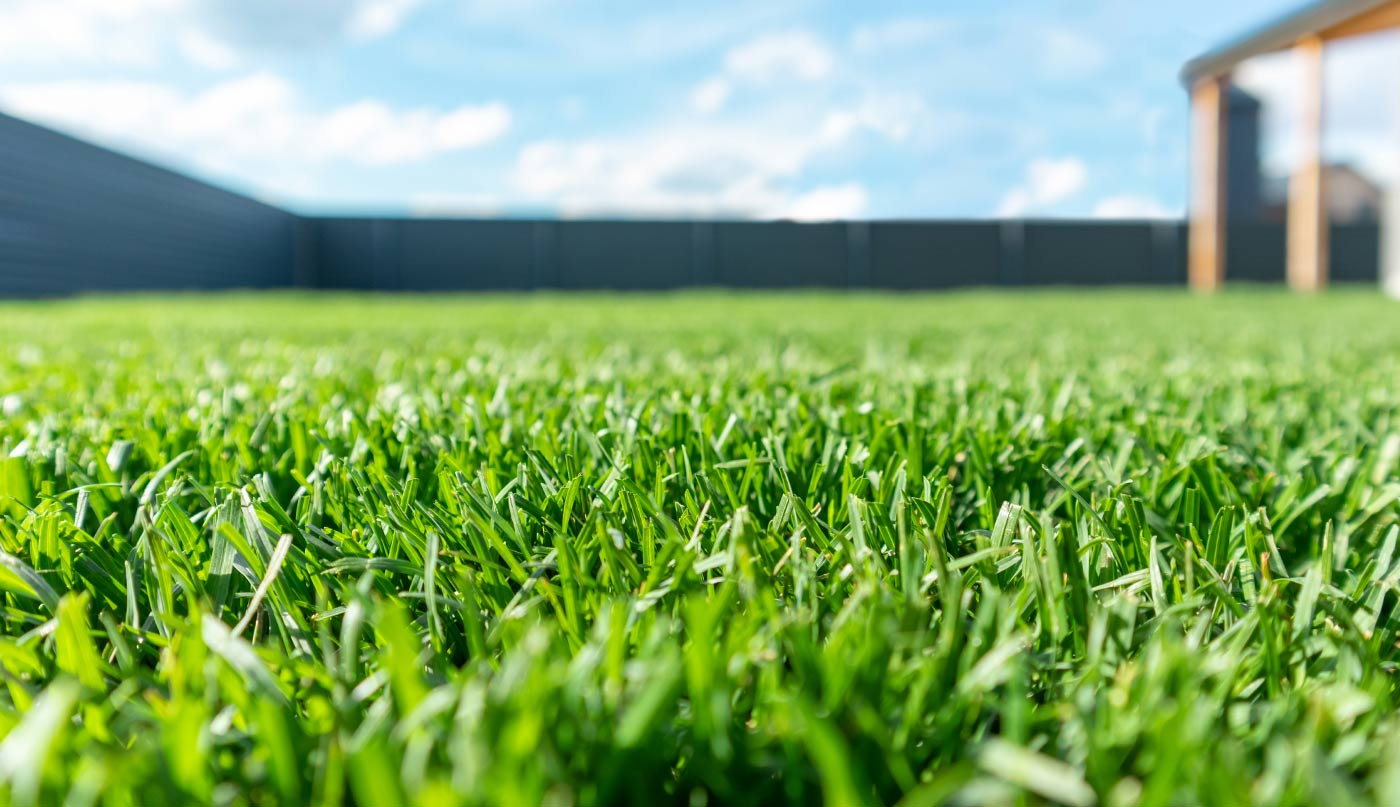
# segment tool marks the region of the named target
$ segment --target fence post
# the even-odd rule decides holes
[[[847,287],[854,289],[866,288],[870,286],[871,278],[871,251],[870,226],[868,222],[853,222],[846,224],[847,264]]]
[[[403,286],[399,263],[399,252],[397,248],[398,220],[374,219],[371,223],[371,242],[372,246],[371,269],[371,289],[376,290],[401,290]]]
[[[691,224],[692,271],[691,284],[698,287],[711,286],[715,283],[716,271],[715,226],[713,222],[697,221]]]
[[[312,289],[320,287],[322,281],[319,263],[319,220],[297,216],[291,220],[291,287],[301,289]]]
[[[1152,222],[1151,255],[1152,265],[1150,269],[1152,284],[1175,285],[1184,281],[1184,277],[1180,277],[1177,269],[1180,264],[1181,249],[1180,240],[1181,233],[1178,223],[1167,221]]]
[[[558,287],[558,238],[556,221],[535,221],[532,230],[532,273],[530,289],[552,289]]]
[[[1003,220],[1000,224],[1000,251],[999,284],[1003,286],[1020,286],[1025,284],[1026,253],[1025,248],[1026,223],[1022,220]]]

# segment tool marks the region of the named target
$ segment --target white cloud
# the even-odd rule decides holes
[[[830,52],[822,41],[810,33],[797,31],[760,37],[733,49],[726,54],[724,62],[726,74],[736,78],[757,83],[768,83],[793,79],[811,81],[826,77],[832,69],[834,60]]]
[[[738,86],[774,87],[796,82],[810,83],[826,78],[833,68],[834,59],[829,49],[818,37],[806,32],[796,31],[762,36],[732,48],[724,55],[722,71],[705,79],[692,90],[690,100],[693,110],[707,114],[717,112],[726,104]]]
[[[927,125],[927,110],[922,99],[917,96],[888,94],[871,95],[864,98],[858,105],[830,112],[824,117],[821,130],[825,138],[832,141],[841,141],[862,130],[877,133],[892,142],[902,142],[908,139],[917,124]]]
[[[824,221],[857,218],[865,213],[868,202],[868,194],[864,187],[854,182],[843,185],[819,188],[796,197],[788,204],[786,212],[783,217],[801,221]]]
[[[799,84],[817,84],[832,76],[836,60],[820,38],[800,31],[761,36],[727,50],[720,70],[691,89],[688,107],[702,117],[688,117],[619,136],[570,141],[554,139],[534,142],[521,149],[510,181],[528,204],[555,207],[568,216],[605,215],[721,216],[812,219],[846,218],[862,214],[870,203],[867,188],[852,182],[813,186],[802,181],[806,171],[818,158],[849,146],[862,136],[875,136],[885,143],[907,141],[914,129],[926,125],[926,110],[921,96],[876,90],[860,79],[842,85],[858,91],[857,102],[833,108],[826,101],[825,83],[814,93],[772,93]],[[718,115],[742,89],[770,90],[763,106],[724,116]]]
[[[0,63],[73,65],[78,64],[107,64],[131,67],[148,67],[159,62],[163,30],[160,21],[182,13],[187,5],[185,0],[9,0],[0,5]]]
[[[852,126],[806,125],[785,115],[768,120],[677,125],[621,138],[574,141],[544,141],[531,144],[521,150],[511,179],[516,189],[533,202],[552,205],[571,216],[633,214],[762,218],[848,216],[864,210],[867,200],[864,188],[850,184],[823,187],[804,193],[795,188],[807,168],[819,157],[846,144],[858,129]],[[825,119],[845,119],[845,113],[832,112]]]
[[[1082,190],[1087,182],[1087,168],[1082,160],[1072,157],[1058,159],[1043,158],[1032,161],[1027,168],[1023,183],[1013,189],[1004,197],[996,215],[1003,217],[1017,217],[1037,212],[1045,207],[1067,200]]]
[[[187,156],[204,165],[225,170],[248,158],[313,164],[338,161],[367,165],[383,165],[421,161],[443,153],[472,148],[501,137],[510,125],[510,110],[496,102],[441,111],[429,108],[397,109],[371,98],[324,112],[308,109],[295,87],[280,76],[263,72],[225,81],[196,94],[186,94],[161,84],[114,80],[77,80],[0,86],[0,103],[19,115],[124,145],[135,144],[146,150]]]
[[[713,77],[696,86],[691,95],[691,104],[694,109],[703,113],[714,113],[724,106],[731,92],[731,87],[728,81],[721,77]]]
[[[421,4],[421,0],[370,0],[359,4],[354,10],[347,23],[346,30],[353,37],[359,39],[371,39],[384,36],[396,30],[409,13]]]
[[[1180,211],[1172,211],[1155,199],[1144,196],[1127,194],[1105,198],[1096,204],[1092,214],[1095,218],[1118,219],[1152,219],[1175,218],[1180,217]]]
[[[781,216],[792,196],[780,187],[781,181],[792,178],[801,168],[801,160],[771,149],[778,144],[724,136],[717,130],[701,131],[668,131],[629,139],[572,142],[546,141],[532,144],[521,150],[511,181],[527,197],[556,207],[566,216],[634,214],[763,217]]]
[[[222,143],[225,149],[256,153],[262,148],[281,147],[295,137],[297,94],[295,88],[282,77],[270,73],[255,73],[245,77],[222,82],[188,98],[175,94],[163,109],[154,109],[144,125],[127,129],[109,126],[107,134],[117,137],[140,136],[144,127],[151,127],[150,137],[183,144]],[[53,103],[67,100],[91,111],[95,125],[103,124],[104,107],[92,97],[102,91],[102,82],[69,82]],[[19,89],[20,98],[35,95],[36,88]],[[50,117],[63,117],[65,113],[55,108],[47,113]],[[10,97],[6,89],[0,89],[0,98]],[[79,125],[87,115],[82,115],[73,122]],[[157,141],[151,144],[158,147],[163,144]],[[43,93],[43,84],[36,91]]]
[[[432,140],[440,150],[458,150],[476,147],[497,139],[509,129],[510,115],[508,108],[499,101],[480,106],[463,106],[441,116],[432,126]]]
[[[178,33],[177,42],[180,51],[188,61],[198,66],[217,71],[224,71],[236,67],[240,60],[237,52],[226,44],[197,28],[188,28]]]
[[[154,121],[165,118],[171,109],[178,107],[185,101],[177,91],[167,86],[146,82],[121,80],[93,81],[74,80],[0,86],[0,103],[8,112],[44,123],[89,132],[106,137],[119,137],[129,133],[138,133]]]
[[[281,45],[301,47],[311,43],[346,37],[358,40],[376,39],[395,31],[422,0],[223,0],[3,0],[0,4],[0,64],[61,67],[96,66],[150,69],[184,61],[207,69],[228,70],[242,61],[243,50]]]
[[[598,4],[553,0],[453,0],[437,19],[462,24],[472,42],[470,63],[518,78],[557,78],[560,66],[565,66],[572,77],[614,78],[645,70],[654,77],[667,66],[682,69],[753,35],[754,31],[773,31],[792,24],[804,0],[770,0],[758,3],[744,0],[714,0],[704,3],[634,3],[630,13],[601,13]],[[452,49],[465,61],[461,36],[443,39],[439,46]]]
[[[492,195],[448,191],[450,192],[433,192],[416,194],[409,199],[409,207],[412,215],[422,217],[498,217],[502,211],[501,199]]]
[[[314,47],[337,44],[345,40],[360,41],[381,38],[398,29],[408,17],[422,5],[422,0],[184,0],[193,7],[191,17],[221,39],[247,51],[304,50]]]

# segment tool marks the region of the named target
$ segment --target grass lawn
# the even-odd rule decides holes
[[[963,294],[933,297],[701,295],[459,298],[266,296],[135,298],[0,304],[0,805],[87,805],[825,804],[1400,805],[1400,612],[1400,305],[1360,291],[1307,299],[1278,292],[1236,291],[1215,299],[1124,292]]]

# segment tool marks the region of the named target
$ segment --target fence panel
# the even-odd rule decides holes
[[[375,289],[373,219],[339,218],[325,218],[317,221],[317,238],[316,259],[318,263],[317,276],[320,287],[329,289],[366,291]]]
[[[1027,285],[1139,285],[1157,282],[1153,268],[1156,262],[1156,247],[1153,224],[1144,222],[1050,222],[1038,221],[1025,224],[1024,281]]]
[[[736,288],[842,288],[848,285],[848,252],[846,246],[846,224],[801,224],[789,222],[723,222],[715,225],[715,281],[717,285]]]
[[[870,224],[870,282],[874,288],[912,290],[998,285],[1001,257],[1001,227],[998,223],[878,222]]]
[[[1286,232],[1283,224],[1272,222],[1232,222],[1227,225],[1226,236],[1226,282],[1281,283],[1285,281],[1286,265]]]
[[[400,282],[405,289],[427,291],[491,291],[524,290],[532,288],[534,251],[532,223],[527,221],[459,220],[440,219],[436,220],[408,220],[400,223],[397,238]]]
[[[0,295],[66,294],[81,291],[156,289],[215,289],[293,285],[293,244],[296,218],[287,212],[191,178],[0,113]]]
[[[564,290],[665,290],[695,285],[695,250],[691,224],[687,222],[593,221],[565,221],[558,224],[557,232],[558,286]]]
[[[1380,229],[1378,223],[1332,225],[1330,242],[1331,248],[1329,273],[1332,280],[1339,283],[1362,283],[1375,284],[1379,282],[1380,272]]]

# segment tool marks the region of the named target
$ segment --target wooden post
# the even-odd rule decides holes
[[[1193,148],[1188,277],[1192,290],[1208,293],[1218,289],[1225,277],[1225,208],[1227,115],[1226,108],[1227,76],[1201,80],[1192,90]]]
[[[1385,190],[1381,226],[1381,263],[1380,268],[1381,286],[1385,293],[1394,299],[1400,300],[1400,176],[1392,176]],[[1400,137],[1396,137],[1391,148],[1400,151]],[[1391,101],[1395,104],[1399,98]],[[1396,12],[1400,12],[1399,4]]]
[[[1302,64],[1302,85],[1300,89],[1299,148],[1296,167],[1289,184],[1287,278],[1290,286],[1296,291],[1313,292],[1326,288],[1328,277],[1328,220],[1325,198],[1322,140],[1324,112],[1323,82],[1324,42],[1314,35],[1299,42],[1296,48]]]
[[[1393,179],[1385,194],[1383,219],[1381,225],[1381,282],[1383,290],[1392,298],[1400,300],[1400,180]]]

